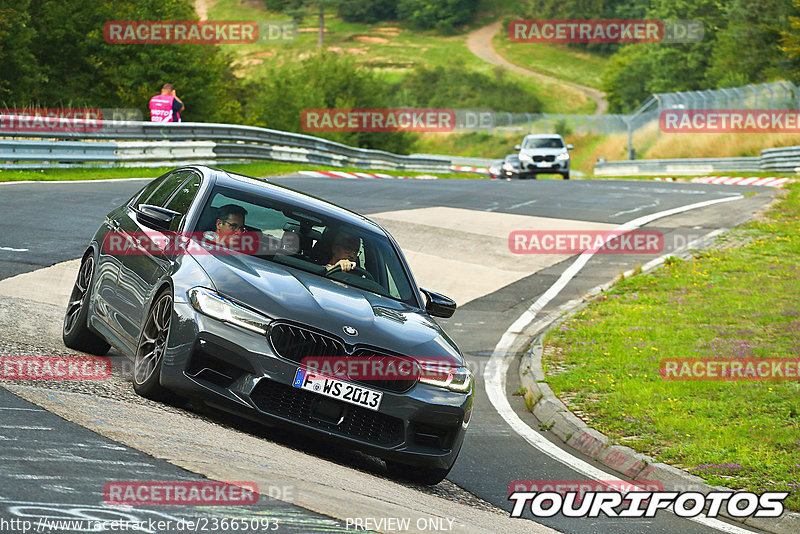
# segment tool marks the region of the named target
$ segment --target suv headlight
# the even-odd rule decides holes
[[[267,328],[272,319],[264,315],[248,309],[221,295],[207,288],[195,287],[186,292],[189,300],[194,309],[203,314],[221,321],[238,326],[259,334],[266,334]]]
[[[471,371],[466,367],[453,367],[421,362],[420,365],[420,382],[422,383],[463,393],[471,390],[473,383],[473,376]]]
[[[520,152],[519,159],[522,160],[532,160],[532,158],[529,154],[521,153]]]
[[[564,152],[556,156],[556,160],[562,161],[567,160],[569,160],[570,156],[568,152]]]

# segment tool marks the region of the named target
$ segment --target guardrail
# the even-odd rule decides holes
[[[674,174],[678,175],[701,174],[717,172],[771,172],[791,173],[800,172],[800,146],[784,147],[763,149],[760,156],[752,157],[724,158],[651,159],[616,161],[607,162],[603,161],[595,163],[594,174],[604,176],[651,175]]]
[[[602,161],[595,163],[594,174],[605,176],[650,175],[673,174],[679,175],[712,173],[713,172],[767,172],[800,173],[800,146],[785,147],[762,149],[760,156],[752,157],[724,158],[649,159],[642,160]]]
[[[607,176],[654,175],[671,174],[682,175],[703,174],[717,172],[760,172],[761,157],[740,157],[738,158],[696,158],[674,159],[651,159],[616,161],[606,162],[601,161],[596,163],[594,169],[594,175]]]
[[[764,170],[780,172],[798,172],[800,169],[800,146],[793,146],[791,147],[786,147],[766,149],[762,150],[761,155],[761,169]]]
[[[449,158],[420,155],[408,156],[377,150],[358,148],[308,135],[247,126],[211,123],[167,123],[104,121],[99,128],[96,122],[73,120],[69,128],[38,131],[12,130],[5,129],[0,132],[1,137],[38,138],[43,140],[16,140],[0,139],[0,162],[40,161],[39,167],[58,166],[68,162],[102,162],[125,166],[163,162],[210,161],[228,159],[265,159],[281,161],[297,161],[336,166],[427,172],[449,172],[451,164]],[[19,167],[20,163],[5,163],[1,167]],[[185,144],[202,141],[210,143],[202,146]],[[127,143],[121,140],[138,140],[140,143]],[[12,118],[2,115],[0,121]],[[35,165],[28,163],[22,165],[30,167]]]

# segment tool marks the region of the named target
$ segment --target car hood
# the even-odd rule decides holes
[[[274,318],[307,325],[328,332],[350,345],[367,345],[419,358],[441,359],[462,366],[464,361],[459,349],[435,321],[418,309],[397,301],[298,269],[244,255],[197,255],[193,256],[208,274],[218,292]],[[356,336],[345,335],[342,329],[349,325],[359,331]]]
[[[552,155],[556,156],[562,153],[569,152],[564,148],[531,148],[529,149],[522,149],[520,153],[520,157],[523,157],[525,155],[531,156],[532,155],[538,155],[543,156]]]

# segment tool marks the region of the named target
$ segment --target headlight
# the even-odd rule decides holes
[[[466,367],[451,367],[434,364],[420,363],[420,382],[458,392],[468,392],[472,388],[473,380],[473,376],[470,370]]]
[[[186,293],[194,309],[203,314],[228,323],[233,324],[259,334],[265,334],[271,318],[250,310],[209,289],[195,286]]]
[[[522,153],[519,155],[519,159],[522,160],[532,160],[531,156],[527,154]]]
[[[507,171],[514,171],[514,169],[513,165],[509,163],[505,163],[504,165],[503,163],[503,169]]]
[[[556,156],[556,160],[565,161],[563,160],[568,160],[570,157],[569,153],[567,151]]]

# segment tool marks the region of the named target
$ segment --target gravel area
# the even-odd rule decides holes
[[[358,470],[386,478],[385,469],[381,460],[356,451],[332,447],[326,443],[310,442],[306,436],[275,427],[268,427],[208,406],[200,402],[190,402],[182,408],[149,400],[139,396],[133,390],[131,379],[132,361],[113,349],[107,354],[112,364],[112,374],[107,380],[77,381],[71,380],[27,381],[0,380],[0,386],[7,384],[43,388],[50,390],[84,394],[121,401],[127,404],[147,406],[165,413],[181,414],[186,417],[205,421],[221,428],[264,438],[294,450],[301,454],[310,454],[339,464],[346,468]],[[62,310],[55,306],[32,302],[14,298],[0,297],[0,357],[80,356],[85,354],[67,348],[62,344],[59,335]],[[445,480],[434,487],[402,483],[423,493],[505,516],[506,512],[479,498],[449,481]],[[47,324],[42,328],[19,328],[21,317],[34,319],[28,326],[41,321]]]

